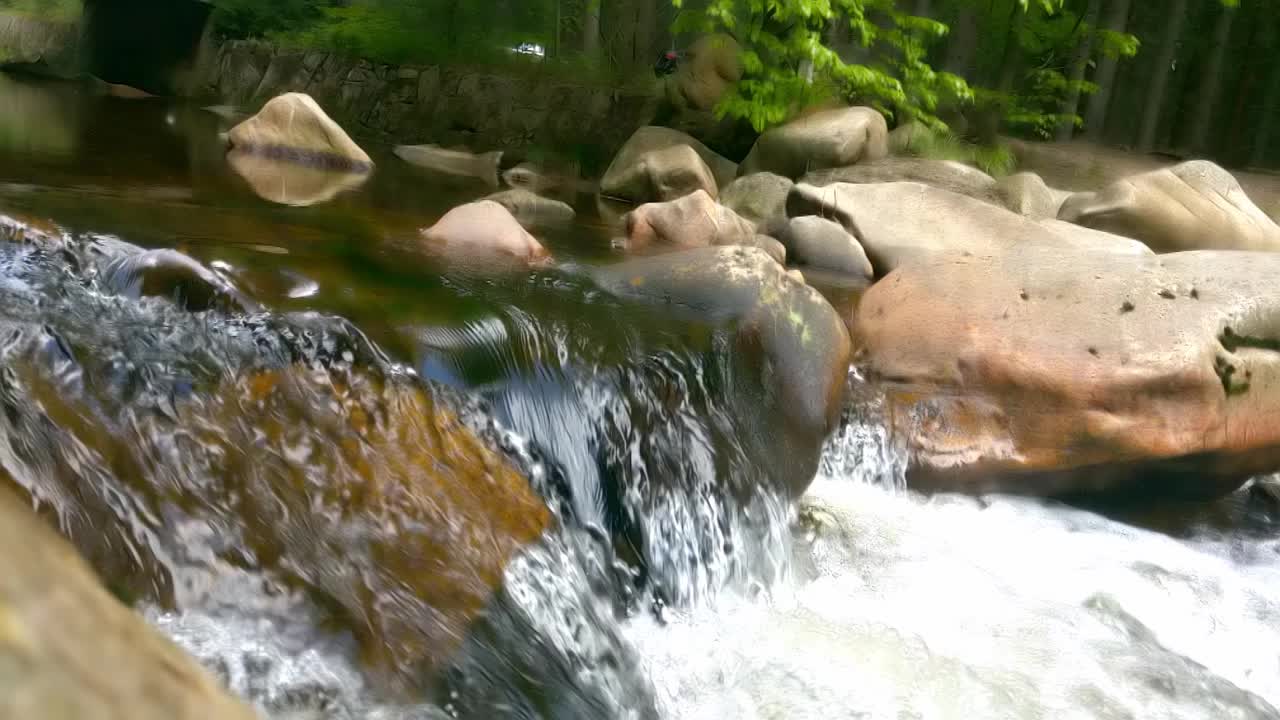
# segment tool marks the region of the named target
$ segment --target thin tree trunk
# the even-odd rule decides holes
[[[962,7],[951,31],[946,58],[943,66],[947,72],[964,77],[968,76],[971,72],[978,39],[978,18],[976,10],[967,4]]]
[[[1154,149],[1167,90],[1182,31],[1186,20],[1188,0],[1171,0],[1168,22],[1154,65],[1155,69],[1147,95],[1137,145],[1140,152],[1149,152]]]
[[[587,0],[583,30],[583,47],[584,53],[588,58],[595,59],[599,56],[600,38],[601,0]]]
[[[1115,83],[1116,72],[1118,67],[1118,58],[1104,54],[1099,61],[1095,78],[1098,89],[1089,101],[1087,115],[1085,119],[1085,133],[1088,138],[1096,141],[1102,139],[1105,129],[1107,113]],[[1131,0],[1112,0],[1104,24],[1105,29],[1117,33],[1126,32]]]
[[[633,59],[638,66],[653,63],[656,52],[654,40],[657,34],[657,13],[656,0],[639,0],[636,22],[635,39],[635,55]]]
[[[1235,9],[1227,6],[1223,6],[1214,30],[1210,58],[1203,71],[1197,103],[1188,140],[1190,149],[1196,152],[1203,152],[1206,147],[1222,83],[1222,77]]]
[[[1250,165],[1254,167],[1266,166],[1271,142],[1275,126],[1275,117],[1280,111],[1280,64],[1272,64],[1261,115],[1259,121],[1251,154]]]
[[[1074,116],[1078,115],[1080,96],[1080,84],[1084,79],[1093,48],[1093,41],[1101,8],[1101,0],[1090,0],[1081,27],[1083,36],[1078,43],[1070,71],[1068,95],[1062,107],[1062,114],[1071,118],[1060,123],[1056,133],[1056,139],[1061,142],[1071,140],[1075,129]]]

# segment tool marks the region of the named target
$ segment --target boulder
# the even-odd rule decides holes
[[[741,245],[745,247],[752,247],[760,249],[781,266],[785,266],[787,261],[787,251],[782,242],[770,236],[758,234],[748,241],[744,241]]]
[[[693,137],[669,128],[646,126],[637,130],[618,152],[601,180],[600,190],[604,195],[637,203],[676,198],[670,197],[661,198],[657,195],[665,188],[668,195],[682,187],[706,189],[709,194],[717,194],[718,188],[727,186],[737,174],[737,165],[715,153]],[[692,149],[702,164],[697,163],[687,151],[677,149],[683,146]]]
[[[189,310],[197,312],[217,309],[236,312],[254,312],[260,309],[257,303],[243,294],[227,280],[187,255],[170,249],[155,249],[122,256],[105,267],[102,278],[106,288],[112,292],[129,298],[156,297],[168,299]]]
[[[699,190],[704,191],[714,198],[718,196],[718,186],[711,171],[695,150],[687,145],[676,145],[650,151],[639,156],[634,163],[623,167],[611,166],[601,183],[601,191],[611,197],[636,203],[674,200]]]
[[[1059,219],[1141,240],[1158,252],[1203,249],[1232,250],[1280,250],[1280,228],[1250,200],[1234,177],[1221,167],[1206,161],[1192,161],[1175,166],[1136,175],[1118,181],[1096,193],[1076,193],[1066,200],[1058,213]]]
[[[446,259],[466,264],[526,266],[540,264],[549,259],[549,253],[518,221],[504,206],[490,199],[458,206],[445,214],[437,223],[420,233],[429,251]]]
[[[254,152],[237,149],[228,153],[227,160],[233,171],[243,179],[257,196],[272,203],[297,207],[309,207],[327,202],[341,194],[361,187],[369,178],[369,173],[300,164],[258,154]]]
[[[794,184],[790,179],[771,173],[758,173],[737,178],[720,192],[721,203],[760,228],[766,228],[775,221],[785,219],[786,199]]]
[[[908,122],[897,127],[888,133],[888,143],[891,152],[895,154],[907,154],[919,150],[933,139],[935,133],[927,127],[917,122]]]
[[[576,215],[572,206],[557,200],[546,198],[524,189],[517,188],[493,194],[484,199],[500,204],[527,230],[531,232],[551,227],[561,227],[571,223]]]
[[[796,179],[808,172],[828,168],[843,167],[884,158],[888,153],[887,126],[883,116],[873,108],[852,107],[815,112],[763,133],[740,168],[741,175],[767,171]]]
[[[714,34],[700,38],[684,52],[682,61],[677,71],[666,80],[667,99],[675,108],[708,111],[713,110],[730,87],[741,79],[743,72],[740,46],[734,38],[726,34]]]
[[[1108,253],[1149,254],[1150,250],[1137,241],[1059,223],[1040,223],[989,203],[922,184],[905,183],[859,184],[838,183],[821,188],[804,184],[796,185],[788,199],[788,214],[793,217],[815,215],[836,221],[858,241],[868,256],[877,275],[881,277],[906,264],[952,253],[991,253],[1029,241],[1046,241]]]
[[[1041,495],[1124,493],[1215,495],[1231,491],[1249,477],[1280,469],[1280,289],[1273,280],[1280,271],[1280,254],[1206,251],[1164,255],[1110,255],[1030,242],[995,255],[950,256],[907,266],[869,289],[857,311],[854,328],[860,348],[858,363],[870,376],[891,382],[889,416],[913,455],[909,481],[921,489],[972,492],[1008,491]]]
[[[823,187],[838,182],[856,184],[900,182],[917,182],[995,204],[1001,204],[995,179],[979,169],[957,162],[908,157],[889,157],[883,159],[851,166],[814,171],[803,176],[799,182]]]
[[[1038,174],[1031,172],[1020,172],[1001,178],[995,186],[1001,204],[1016,213],[1035,219],[1057,219],[1060,208],[1071,193],[1049,187]]]
[[[793,496],[802,494],[813,477],[822,445],[840,417],[849,365],[850,341],[842,320],[819,293],[796,279],[762,250],[754,248],[723,247],[694,249],[634,260],[592,271],[595,280],[603,289],[622,297],[640,299],[715,317],[735,319],[740,339],[762,348],[768,369],[765,374],[776,386],[776,404],[783,416],[777,426],[795,461],[787,474]]]
[[[869,280],[875,275],[871,263],[859,242],[840,225],[832,221],[814,216],[804,216],[792,219],[786,225],[780,236],[788,257],[793,264],[841,273]]]
[[[434,174],[455,178],[473,179],[478,180],[491,187],[498,187],[498,171],[504,153],[499,151],[477,154],[464,150],[448,149],[433,145],[402,145],[394,148],[393,153],[402,160],[415,166],[429,171]]]
[[[147,720],[255,720],[258,716],[251,708],[232,698],[193,660],[108,593],[72,548],[6,488],[0,488],[0,616],[0,717],[28,720],[69,720],[76,718]]]
[[[674,201],[645,204],[627,214],[625,219],[628,247],[633,250],[641,250],[655,246],[670,248],[692,248],[723,245],[751,244],[756,236],[755,227],[731,210],[715,202],[708,193],[701,190]]]
[[[300,93],[288,93],[274,98],[265,105],[260,112],[231,129],[228,138],[233,148],[281,159],[328,168],[367,171],[373,168],[372,160],[320,107],[310,96]]]

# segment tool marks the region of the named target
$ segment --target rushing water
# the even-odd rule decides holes
[[[227,121],[193,106],[96,98],[74,86],[36,84],[0,75],[0,212],[53,219],[71,231],[59,253],[0,243],[3,353],[17,371],[0,390],[62,402],[58,432],[40,431],[19,404],[5,415],[2,472],[56,510],[87,481],[105,493],[100,514],[60,518],[71,535],[90,518],[127,518],[132,523],[97,547],[117,566],[145,616],[273,717],[396,720],[455,717],[644,718],[1073,718],[1087,719],[1277,718],[1280,704],[1280,517],[1245,490],[1221,503],[1193,508],[1077,508],[1025,498],[919,498],[903,486],[907,460],[879,420],[877,391],[852,372],[848,406],[807,495],[792,508],[769,483],[788,470],[769,444],[771,418],[749,363],[742,363],[718,322],[672,317],[601,294],[576,269],[610,260],[609,227],[584,198],[582,221],[547,238],[563,269],[495,279],[437,272],[405,251],[415,232],[453,204],[487,193],[484,187],[431,182],[371,143],[379,168],[370,182],[313,207],[284,207],[260,196],[223,161],[217,135]],[[304,552],[272,528],[233,528],[244,499],[220,494],[220,483],[254,477],[247,469],[213,463],[251,436],[272,459],[255,473],[317,472],[360,479],[359,469],[323,449],[355,415],[329,404],[340,386],[362,401],[391,397],[393,426],[409,423],[422,408],[417,379],[487,403],[483,432],[512,455],[553,503],[558,525],[506,565],[502,590],[438,686],[418,695],[391,692],[363,666],[359,634],[333,624],[333,609],[303,589],[335,585],[289,559],[333,563],[322,549]],[[177,311],[165,301],[113,297],[112,253],[134,253],[115,236],[147,247],[178,248],[203,261],[271,313],[223,321]],[[314,356],[322,358],[262,420],[236,421],[236,396],[257,392],[242,376]],[[335,556],[376,576],[366,544],[397,545],[396,532],[342,525],[340,507],[320,507],[333,527],[308,528],[322,538],[361,539]],[[284,546],[285,558],[246,557],[243,530]],[[414,467],[389,450],[383,472]],[[202,444],[174,442],[213,428]]]

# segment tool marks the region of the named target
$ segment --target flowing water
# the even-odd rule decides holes
[[[485,187],[424,177],[370,142],[379,169],[368,182],[308,208],[278,205],[226,164],[216,134],[228,124],[215,113],[162,100],[125,101],[0,75],[0,215],[25,218],[42,243],[0,242],[1,480],[22,489],[79,544],[115,591],[272,717],[380,720],[453,717],[674,718],[1277,718],[1280,704],[1280,517],[1246,490],[1212,506],[1087,509],[1016,497],[917,497],[904,488],[907,461],[879,420],[876,389],[851,372],[849,404],[806,497],[791,505],[777,488],[793,465],[772,442],[776,422],[757,368],[718,319],[676,317],[599,292],[580,270],[612,259],[609,226],[585,200],[581,221],[546,238],[562,267],[525,276],[481,277],[438,271],[411,253],[413,234],[454,204],[488,193]],[[537,543],[502,545],[535,515],[518,487],[386,509],[396,483],[471,476],[477,449],[452,434],[458,421],[497,449],[548,499],[553,516]],[[244,293],[229,311],[190,312],[163,298],[136,297],[129,244],[186,251]],[[501,589],[460,641],[447,632],[474,609],[473,582],[489,573],[489,547],[509,549]],[[472,573],[437,581],[420,564],[440,551],[466,557]],[[353,423],[377,452],[363,456],[347,444]],[[402,583],[432,590],[443,602],[415,604]],[[442,678],[419,687],[427,667]]]

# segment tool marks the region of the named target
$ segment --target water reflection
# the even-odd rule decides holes
[[[37,153],[43,156],[66,159],[74,155],[79,144],[81,107],[84,99],[77,86],[68,84],[55,91],[17,81],[4,73],[0,73],[0,105],[5,109],[0,114],[0,150],[17,153]]]
[[[255,194],[264,199],[279,204],[300,207],[307,207],[327,202],[344,192],[358,188],[367,181],[369,174],[364,172],[347,172],[282,161],[246,152],[234,150],[227,155],[227,160],[233,170],[246,181]]]

